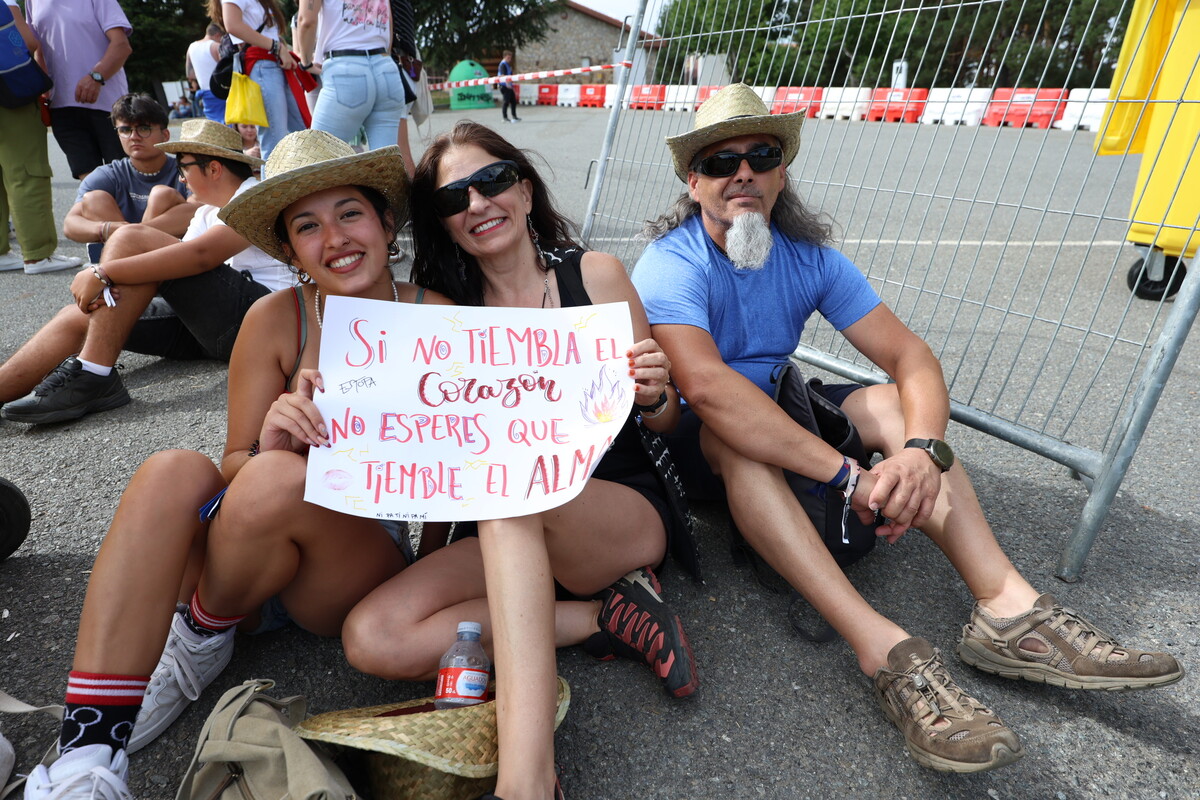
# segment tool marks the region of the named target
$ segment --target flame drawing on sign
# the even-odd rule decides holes
[[[598,381],[592,383],[589,389],[585,389],[583,398],[580,402],[580,408],[583,418],[591,424],[602,424],[618,419],[618,415],[625,398],[625,388],[609,379],[608,370],[601,368]]]

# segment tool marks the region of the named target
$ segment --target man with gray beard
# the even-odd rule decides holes
[[[1162,686],[1179,681],[1184,671],[1172,656],[1124,648],[1080,615],[1030,586],[1001,550],[984,516],[966,473],[945,441],[950,402],[940,365],[930,348],[887,308],[859,270],[830,244],[830,228],[801,204],[786,176],[798,149],[803,113],[772,115],[750,87],[735,83],[712,96],[697,112],[693,131],[667,139],[677,174],[688,188],[670,212],[646,227],[652,240],[632,274],[657,339],[673,365],[671,377],[687,404],[676,433],[668,440],[690,495],[726,497],[734,522],[756,552],[795,588],[848,641],[886,716],[901,730],[914,760],[937,771],[976,772],[1009,764],[1024,755],[1021,742],[993,711],[962,689],[949,674],[939,651],[874,610],[849,583],[785,479],[785,469],[842,493],[865,525],[881,514],[876,534],[894,544],[911,526],[921,529],[946,555],[977,601],[956,650],[962,660],[986,672],[1069,688],[1117,690]],[[771,376],[794,351],[806,321],[816,310],[894,381],[890,384],[823,386],[824,398],[840,406],[859,431],[867,451],[884,457],[872,466],[855,462],[797,423],[772,400]]]

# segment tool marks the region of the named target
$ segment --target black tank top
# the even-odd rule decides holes
[[[594,477],[601,479],[610,480],[652,470],[652,465],[646,455],[636,428],[636,414],[632,409],[611,447],[595,470]],[[581,260],[585,250],[578,247],[550,248],[543,251],[548,268],[555,270],[562,307],[573,307],[593,305],[582,281]]]

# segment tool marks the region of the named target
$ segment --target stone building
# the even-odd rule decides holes
[[[567,0],[565,8],[552,14],[547,35],[542,41],[516,49],[514,53],[514,70],[518,73],[610,64],[622,60],[629,26],[623,22],[575,2]],[[660,43],[657,37],[644,31],[638,36],[642,43],[636,52],[631,83],[644,83],[646,75],[652,74],[654,56]],[[614,82],[613,71],[609,70],[540,80],[544,83],[566,83],[589,84]],[[493,75],[495,63],[489,65]],[[622,49],[614,53],[619,43]]]

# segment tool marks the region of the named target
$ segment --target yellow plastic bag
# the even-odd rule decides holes
[[[250,124],[260,126],[267,126],[268,122],[260,86],[246,75],[235,71],[232,75],[230,90],[225,109],[225,124]]]

